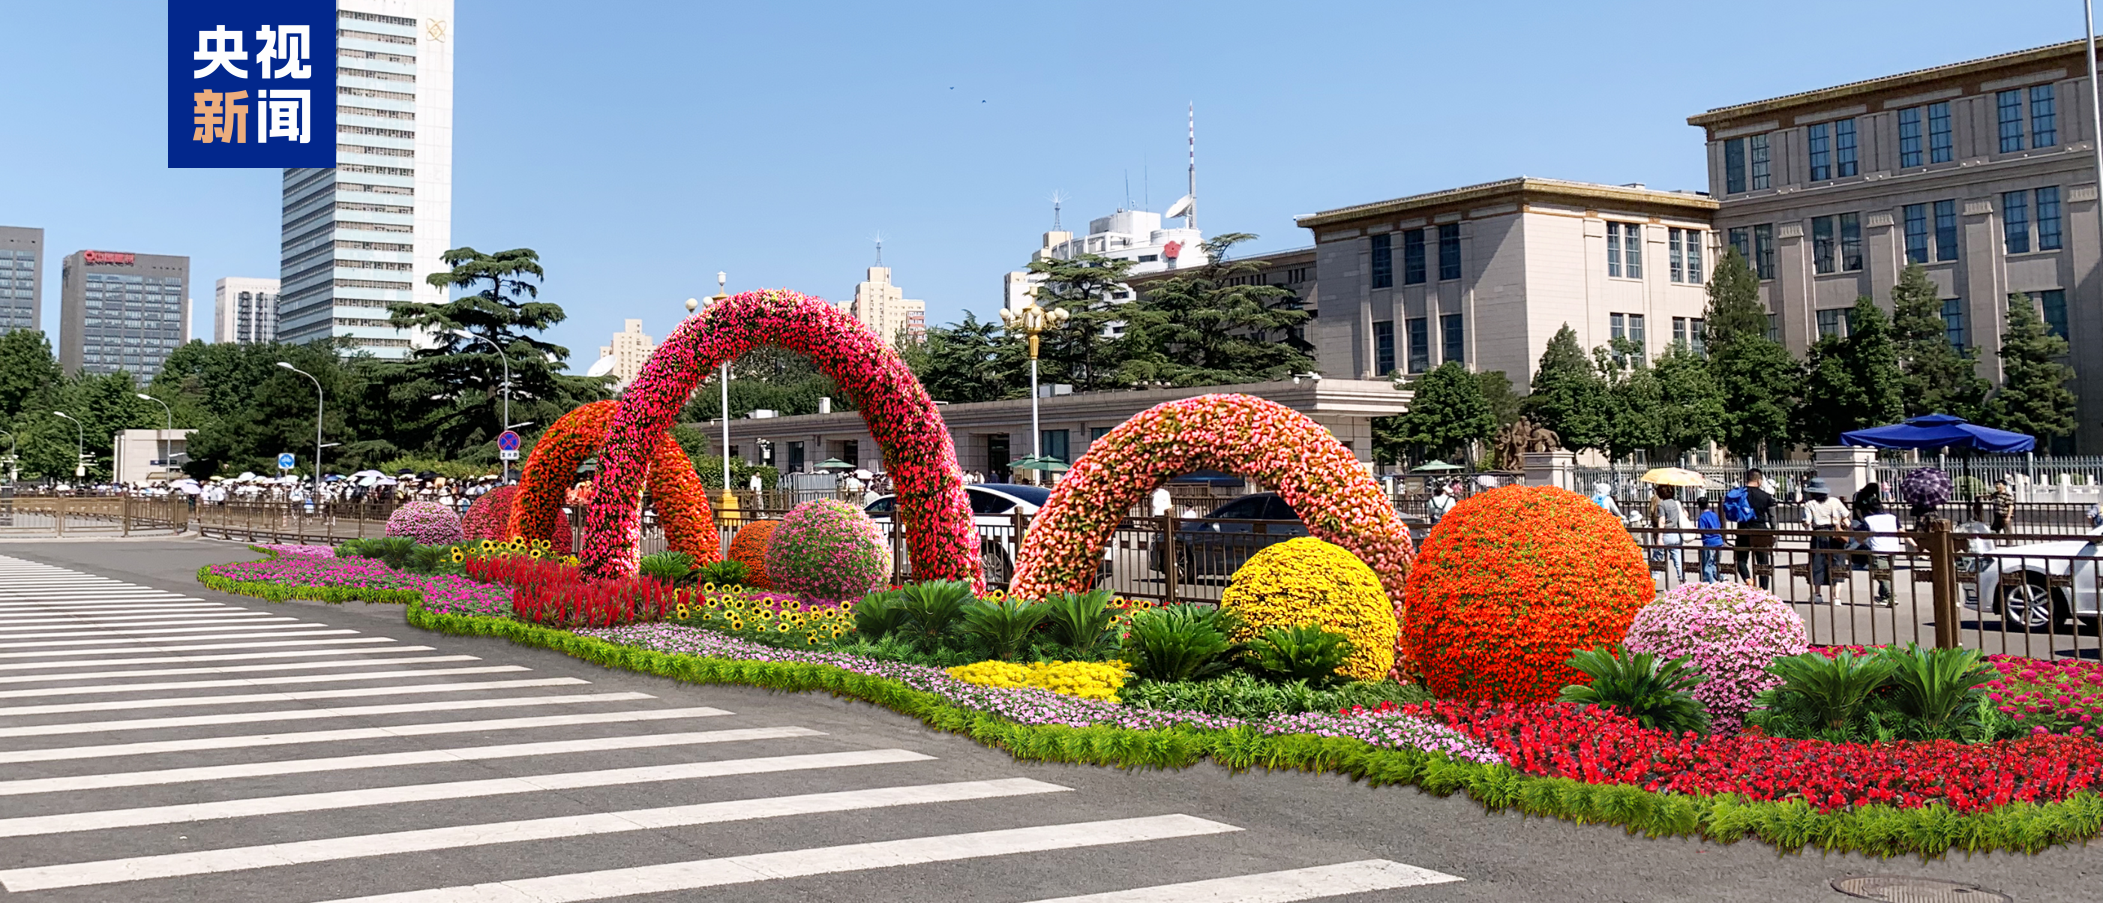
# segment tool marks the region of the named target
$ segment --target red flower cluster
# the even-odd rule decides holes
[[[982,589],[976,529],[950,437],[937,407],[898,353],[866,326],[828,302],[783,289],[738,294],[683,322],[650,357],[637,379],[624,392],[600,457],[600,474],[589,510],[582,558],[589,573],[608,576],[633,573],[637,563],[637,496],[654,436],[665,435],[698,382],[722,364],[762,345],[775,345],[808,356],[846,391],[862,414],[898,490],[897,506],[916,575],[923,579],[960,579]]]
[[[1607,710],[1555,703],[1529,704],[1442,701],[1401,706],[1400,713],[1433,719],[1493,747],[1513,768],[1530,775],[1567,778],[1595,784],[1627,784],[1658,792],[1704,795],[1733,793],[1755,800],[1803,799],[1822,812],[1873,804],[1910,808],[1936,804],[1961,812],[1981,812],[2014,802],[2051,802],[2103,787],[2103,744],[2080,738],[2040,736],[1981,745],[1942,741],[1862,744],[1776,738],[1753,731],[1722,739],[1644,729],[1632,719]]]
[[[595,581],[584,576],[577,568],[542,559],[515,556],[469,557],[463,567],[476,580],[503,584],[512,588],[513,614],[521,620],[552,627],[605,627],[668,618],[680,602],[680,592],[658,581],[637,576]]]
[[[561,509],[580,464],[605,444],[608,427],[616,411],[616,401],[600,401],[584,405],[560,417],[541,437],[525,464],[516,496],[512,501],[507,538],[546,539],[566,554],[572,545],[568,523]],[[664,428],[652,444],[649,471],[652,500],[670,548],[693,556],[699,564],[719,560],[719,544],[704,487],[683,451]]]
[[[513,502],[518,490],[516,486],[508,485],[494,488],[477,497],[461,520],[464,538],[469,541],[484,540],[507,541],[510,537],[509,531],[510,513]]]
[[[1400,643],[1433,692],[1444,698],[1537,701],[1553,699],[1564,685],[1586,682],[1585,676],[1566,664],[1573,651],[1622,641],[1637,611],[1656,596],[1655,585],[1636,545],[1618,520],[1584,497],[1560,488],[1512,486],[1481,493],[1455,506],[1426,538],[1409,575]]]
[[[749,523],[738,529],[731,542],[726,557],[746,564],[747,576],[744,585],[750,588],[762,590],[772,590],[774,585],[767,564],[767,552],[773,535],[780,522],[775,520],[763,520]]]

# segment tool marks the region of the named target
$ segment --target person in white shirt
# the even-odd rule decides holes
[[[1835,585],[1846,572],[1846,566],[1840,556],[1827,550],[1840,549],[1846,542],[1836,537],[1836,532],[1848,529],[1851,524],[1851,512],[1845,503],[1830,497],[1824,480],[1813,477],[1802,486],[1806,499],[1802,508],[1805,525],[1814,532],[1811,541],[1811,577],[1814,605],[1830,604],[1825,594],[1826,588]]]
[[[1897,515],[1884,510],[1879,494],[1870,494],[1859,501],[1863,511],[1863,525],[1871,533],[1866,544],[1872,555],[1871,571],[1877,603],[1888,608],[1895,607],[1892,574],[1893,557],[1904,549],[1898,532],[1900,528]]]

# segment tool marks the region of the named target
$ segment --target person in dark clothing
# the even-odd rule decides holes
[[[1775,498],[1764,489],[1764,476],[1758,468],[1746,470],[1743,483],[1746,503],[1752,508],[1753,517],[1735,524],[1739,531],[1772,531],[1772,510]],[[1739,532],[1735,538],[1734,565],[1741,582],[1751,582],[1752,574],[1747,562],[1759,567],[1772,568],[1772,554],[1769,550],[1774,546],[1773,534],[1765,532]],[[1771,569],[1760,573],[1757,581],[1762,590],[1772,590]]]

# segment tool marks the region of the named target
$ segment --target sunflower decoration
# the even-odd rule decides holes
[[[690,617],[691,611],[686,603],[682,602],[675,607],[675,617],[679,620],[684,621]]]
[[[466,559],[466,555],[463,549],[457,546],[452,549],[451,556],[452,561],[456,564],[460,564],[464,563]]]
[[[543,551],[538,548],[534,548],[529,553],[530,557],[535,560],[540,560],[544,558]]]
[[[738,631],[743,629],[743,621],[733,614],[729,619],[728,624],[729,629],[733,631]]]

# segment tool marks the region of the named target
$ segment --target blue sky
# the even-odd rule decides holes
[[[1705,188],[1700,134],[1684,118],[1709,108],[2079,37],[2079,2],[1671,3],[1213,3],[1193,5],[958,3],[679,3],[457,0],[454,241],[487,250],[535,247],[550,273],[542,294],[571,315],[552,335],[588,366],[598,346],[630,316],[659,339],[724,269],[733,290],[783,286],[837,300],[852,296],[880,233],[895,280],[939,322],[998,310],[1000,273],[1020,267],[1051,220],[1049,196],[1062,191],[1069,229],[1126,201],[1162,209],[1183,190],[1185,103],[1198,106],[1201,227],[1259,233],[1253,251],[1310,245],[1293,214],[1525,174],[1667,188]],[[11,115],[0,121],[0,224],[46,228],[45,326],[57,328],[59,257],[83,247],[191,256],[196,335],[209,335],[211,281],[224,275],[277,275],[279,173],[165,168],[164,3],[8,0],[0,14],[13,38],[0,63]]]

